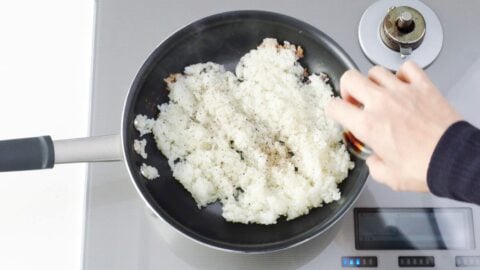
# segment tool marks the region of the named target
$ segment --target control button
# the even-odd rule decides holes
[[[455,262],[457,267],[479,267],[480,265],[480,256],[456,256],[455,258]]]
[[[434,267],[435,265],[434,257],[432,256],[399,256],[398,259],[398,263],[399,267]]]
[[[360,268],[367,267],[376,267],[378,266],[377,257],[375,256],[345,256],[341,258],[341,261],[342,267],[356,267]]]

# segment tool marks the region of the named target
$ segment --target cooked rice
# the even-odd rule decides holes
[[[167,158],[174,176],[192,195],[200,208],[218,200],[223,204],[223,217],[228,221],[246,223],[273,224],[283,215],[289,220],[308,213],[311,209],[339,199],[341,195],[337,185],[345,179],[353,165],[342,142],[341,130],[335,122],[324,115],[324,107],[332,97],[332,89],[326,82],[324,75],[313,74],[305,78],[305,70],[297,60],[304,55],[302,49],[285,41],[283,45],[279,45],[276,39],[266,38],[260,46],[242,57],[236,68],[236,74],[225,70],[223,66],[211,62],[197,64],[186,67],[183,74],[171,75],[167,81],[170,101],[158,107],[160,112],[156,120],[139,115],[134,123],[142,136],[152,131],[158,147]]]

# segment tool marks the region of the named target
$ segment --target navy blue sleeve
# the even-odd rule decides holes
[[[457,200],[474,203],[480,205],[480,130],[465,121],[460,121],[453,124],[448,128],[439,141],[434,151],[430,161],[427,176],[427,181],[430,191],[434,194],[441,197],[446,197]]]

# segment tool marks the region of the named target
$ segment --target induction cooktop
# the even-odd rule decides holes
[[[250,255],[224,252],[205,247],[186,238],[155,217],[138,196],[122,162],[89,164],[87,195],[83,268],[88,269],[332,269],[370,268],[375,269],[480,269],[480,207],[436,197],[430,194],[394,192],[370,179],[359,199],[341,221],[326,233],[299,246],[275,253]],[[375,61],[381,63],[385,59],[366,51],[359,36],[359,26],[363,15],[369,8],[386,0],[313,0],[299,1],[277,0],[255,1],[249,0],[232,2],[215,0],[200,1],[188,0],[169,1],[147,0],[97,0],[91,115],[91,135],[115,134],[119,132],[122,104],[136,73],[147,57],[169,34],[192,21],[218,12],[242,9],[256,9],[277,12],[295,17],[317,27],[338,42],[354,60],[362,71],[366,72]],[[480,125],[480,36],[472,32],[472,24],[478,20],[480,1],[425,0],[421,3],[433,12],[441,27],[442,40],[436,56],[425,67],[432,79],[464,117],[476,125]],[[403,44],[391,45],[386,53],[392,70],[404,60],[428,50],[429,31],[438,33],[439,29],[429,29],[428,18],[423,40],[418,47]],[[377,20],[395,8],[411,5],[412,1],[393,0],[377,12]],[[367,30],[379,44],[373,46],[387,46],[379,31],[382,20]],[[403,13],[401,25],[407,29],[412,16]],[[420,30],[413,42],[419,42],[422,34]],[[399,15],[410,9],[395,10]]]

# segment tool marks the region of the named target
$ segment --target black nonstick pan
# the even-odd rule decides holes
[[[311,72],[327,74],[334,89],[339,90],[339,78],[348,69],[355,68],[355,64],[345,52],[329,37],[314,27],[291,17],[264,11],[233,11],[210,16],[195,22],[179,30],[164,41],[148,58],[138,73],[126,98],[123,114],[120,135],[58,141],[53,141],[49,136],[0,142],[0,171],[5,171],[50,168],[55,164],[72,162],[120,160],[124,161],[134,185],[145,202],[158,216],[187,237],[208,246],[224,250],[242,252],[267,252],[288,248],[311,239],[325,231],[341,218],[352,205],[361,192],[368,175],[368,171],[364,161],[352,156],[356,167],[350,171],[348,177],[340,186],[342,196],[340,200],[312,210],[309,214],[290,221],[282,219],[275,225],[238,224],[226,222],[221,215],[221,205],[216,203],[199,210],[193,198],[173,177],[166,158],[156,149],[152,134],[146,135],[148,159],[144,160],[133,150],[133,141],[140,136],[132,124],[137,114],[143,114],[153,118],[158,114],[157,105],[168,101],[168,94],[164,80],[171,73],[182,72],[184,67],[195,63],[211,61],[222,64],[229,70],[233,70],[241,56],[257,46],[266,37],[276,38],[281,42],[286,40],[303,48],[305,56],[300,62]],[[140,167],[143,162],[157,167],[161,177],[152,181],[144,178],[140,172]]]

